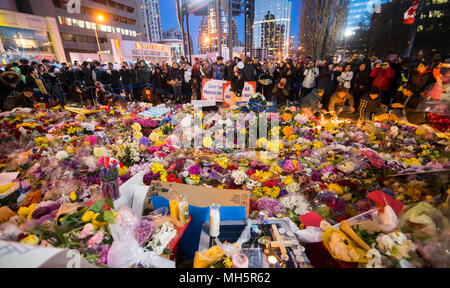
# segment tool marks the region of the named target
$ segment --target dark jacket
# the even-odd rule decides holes
[[[334,92],[335,88],[336,73],[332,70],[328,70],[328,68],[323,70],[322,71],[319,75],[318,82],[318,88],[323,88],[325,91],[325,95],[330,95]]]
[[[143,67],[141,66],[139,70],[139,79],[140,83],[144,83],[146,84],[151,82],[151,71],[148,65],[147,64]]]
[[[219,65],[216,63],[212,65],[212,75],[213,79],[220,80],[224,80],[225,78],[225,73],[226,75],[225,69],[226,71],[226,66],[223,64]]]
[[[122,78],[122,82],[124,86],[131,86],[132,84],[132,71],[129,69],[121,69],[120,71],[120,75]]]
[[[370,90],[370,81],[371,81],[370,77],[370,73],[367,69],[363,71],[358,70],[355,77],[354,78],[353,90],[355,93],[360,94],[367,92]]]
[[[376,114],[382,111],[381,107],[382,103],[381,97],[379,94],[376,99],[372,99],[369,94],[370,94],[370,92],[366,92],[361,99],[359,109],[359,119],[365,119],[370,120],[372,114]]]
[[[318,107],[318,105],[322,99],[323,98],[318,95],[318,89],[313,89],[310,93],[306,95],[301,104],[301,108],[311,108],[312,112],[318,112],[322,110]]]
[[[184,70],[178,69],[173,69],[173,67],[170,71],[168,78],[170,80],[180,80],[180,85],[184,78]]]
[[[240,79],[237,76],[233,75],[233,76],[231,79],[231,91],[232,91],[238,94],[241,94],[245,85],[245,76]]]
[[[413,92],[422,92],[426,87],[428,85],[433,82],[433,76],[430,69],[424,72],[426,73],[421,74],[417,71],[414,71],[411,75],[409,81],[409,85],[413,90]]]
[[[254,64],[253,63],[251,64],[245,64],[244,69],[243,67],[243,72],[247,81],[256,81],[255,70]]]

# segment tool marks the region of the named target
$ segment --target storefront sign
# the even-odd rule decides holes
[[[140,42],[136,42],[136,49],[139,50],[156,50],[165,51],[165,46],[156,44],[145,44]]]

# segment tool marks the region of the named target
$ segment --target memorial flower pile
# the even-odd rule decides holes
[[[107,228],[114,220],[113,212],[98,206],[96,201],[101,199],[100,186],[110,175],[104,170],[107,159],[116,159],[113,178],[121,185],[137,174],[142,172],[144,185],[151,185],[152,180],[226,189],[250,190],[250,217],[256,218],[259,211],[265,211],[271,217],[288,217],[300,226],[300,216],[313,211],[334,224],[374,208],[374,203],[367,198],[369,192],[380,190],[406,204],[413,204],[427,199],[438,206],[444,201],[443,186],[435,187],[424,180],[416,179],[416,174],[450,169],[450,142],[447,134],[438,132],[427,126],[417,126],[391,121],[374,121],[357,122],[335,119],[310,119],[293,108],[274,113],[241,113],[227,109],[228,116],[198,111],[187,105],[154,119],[146,118],[140,113],[150,108],[146,106],[132,106],[128,110],[109,107],[83,114],[65,110],[61,107],[48,110],[43,108],[25,109],[0,113],[0,172],[19,172],[13,194],[10,186],[0,190],[0,206],[8,206],[16,214],[4,222],[18,227],[23,232],[12,239],[38,245],[78,248],[91,262],[107,264],[105,260],[112,240]],[[172,237],[173,229],[169,224],[156,227],[143,220],[135,232],[138,243],[159,254]],[[380,266],[379,255],[397,256],[388,245],[391,241],[381,237],[371,266]],[[393,177],[400,173],[413,173],[408,179]],[[251,132],[254,127],[261,132],[251,141]],[[391,240],[400,245],[405,241],[396,238]],[[260,124],[260,116],[268,120],[267,124]],[[198,127],[193,124],[198,120],[202,123]]]

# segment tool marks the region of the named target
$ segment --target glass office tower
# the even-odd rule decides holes
[[[292,0],[260,0],[255,1],[253,35],[253,52],[252,54],[261,58],[284,58],[288,57],[289,47],[289,39],[291,30],[292,12]]]
[[[346,32],[348,33],[353,32],[358,29],[361,23],[370,26],[370,24],[373,13],[381,13],[381,5],[392,1],[390,0],[350,0],[347,19]]]

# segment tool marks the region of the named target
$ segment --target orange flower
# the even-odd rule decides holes
[[[293,129],[289,126],[285,126],[282,130],[282,131],[285,136],[289,136],[293,134]]]
[[[291,120],[292,119],[292,115],[289,113],[284,113],[283,116],[283,121],[284,121],[286,122]]]

